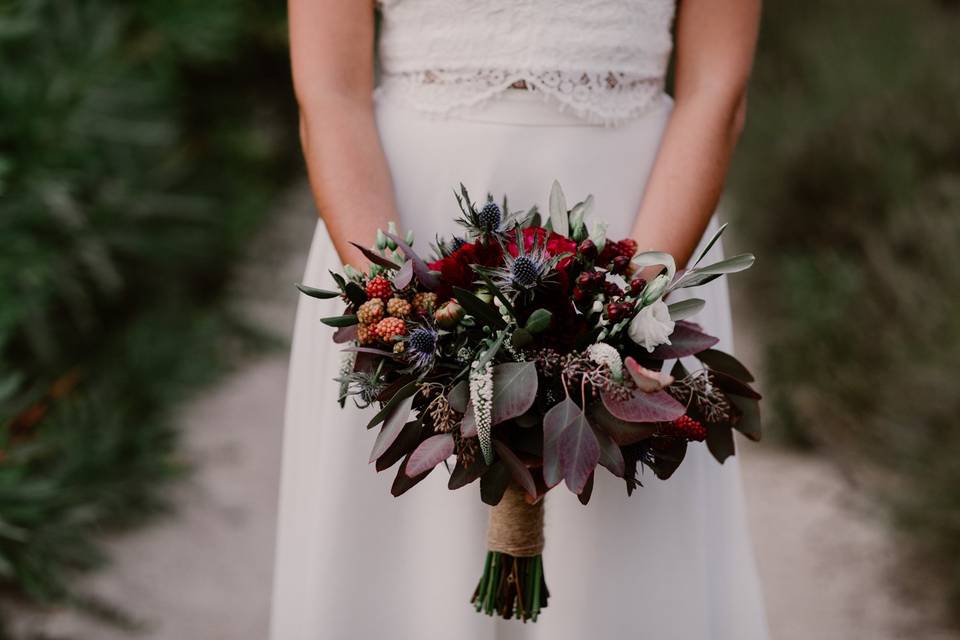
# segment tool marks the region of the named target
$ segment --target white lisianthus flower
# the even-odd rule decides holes
[[[652,352],[654,348],[662,344],[670,344],[669,337],[674,330],[675,324],[671,319],[667,305],[661,299],[641,309],[632,320],[628,328],[628,335],[634,342]]]

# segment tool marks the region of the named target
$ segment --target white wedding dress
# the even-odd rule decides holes
[[[477,483],[452,493],[442,466],[399,499],[389,494],[395,468],[379,474],[366,463],[375,433],[364,428],[370,413],[336,404],[339,348],[319,318],[340,313],[339,302],[302,298],[297,315],[288,388],[271,631],[272,640],[369,639],[544,639],[759,640],[767,637],[763,607],[745,520],[737,459],[719,465],[700,444],[692,446],[683,465],[667,483],[645,473],[642,487],[628,499],[623,480],[599,471],[590,504],[583,506],[562,485],[547,496],[544,566],[552,598],[535,625],[477,614],[468,602],[483,568],[488,508],[480,502]],[[552,180],[559,179],[571,203],[593,193],[596,218],[609,221],[609,238],[628,235],[673,104],[662,90],[671,46],[672,0],[384,0],[379,46],[382,76],[377,93],[377,123],[392,175],[403,224],[417,234],[415,247],[425,254],[436,234],[452,235],[457,207],[451,190],[462,181],[475,196],[508,194],[513,209],[545,204]],[[730,350],[731,330],[726,285],[722,279],[696,291],[709,302],[699,321]],[[329,270],[341,267],[321,221],[317,226],[304,278],[306,285],[330,287]],[[508,88],[521,79],[531,90]]]

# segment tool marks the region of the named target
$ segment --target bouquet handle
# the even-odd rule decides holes
[[[500,502],[491,508],[487,539],[488,550],[482,575],[471,601],[477,610],[490,615],[498,615],[506,619],[514,618],[535,622],[541,609],[546,608],[549,595],[543,569],[542,553],[544,546],[544,499],[532,504],[527,502],[525,491],[514,482],[510,482]]]

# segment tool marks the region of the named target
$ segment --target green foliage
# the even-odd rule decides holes
[[[894,0],[817,0],[807,3],[770,3],[762,35],[748,125],[735,174],[735,194],[750,246],[757,246],[763,265],[749,275],[749,296],[765,303],[755,306],[756,328],[765,337],[767,380],[782,433],[840,459],[872,488],[921,553],[935,560],[928,565],[944,579],[954,611],[960,613],[960,469],[955,458],[960,439],[960,395],[955,391],[960,348],[960,142],[960,77],[951,61],[959,58],[960,8],[955,2],[898,2]]]
[[[282,6],[239,0],[121,2],[117,0],[7,0],[0,5],[0,345],[0,587],[42,601],[73,598],[68,581],[73,570],[95,566],[103,560],[94,534],[106,525],[133,523],[162,506],[161,484],[179,469],[170,414],[175,404],[223,369],[244,331],[223,306],[224,288],[243,248],[265,213],[265,206],[290,174],[295,154]]]

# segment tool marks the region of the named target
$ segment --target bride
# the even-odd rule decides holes
[[[665,250],[683,266],[711,226],[730,157],[744,122],[746,86],[757,33],[760,0],[644,0],[380,0],[289,0],[292,60],[303,147],[320,216],[304,276],[306,285],[329,286],[328,270],[365,261],[349,240],[365,241],[393,220],[401,230],[413,229],[422,254],[437,234],[452,235],[457,205],[450,190],[462,181],[474,194],[508,194],[514,207],[544,206],[554,178],[575,201],[594,194],[598,218],[609,221],[609,237],[635,237],[641,249]],[[701,445],[668,483],[644,476],[643,486],[628,499],[622,480],[598,473],[591,502],[585,508],[568,492],[552,492],[547,499],[545,565],[549,568],[550,606],[535,625],[478,615],[468,602],[482,567],[488,509],[477,498],[448,491],[442,467],[400,499],[390,496],[391,477],[363,464],[373,440],[360,411],[336,403],[339,353],[320,317],[338,314],[337,302],[302,297],[297,315],[288,388],[271,632],[273,640],[454,638],[460,640],[503,638],[578,639],[753,640],[767,637],[764,612],[744,518],[739,472],[734,458],[719,466]],[[700,290],[709,303],[698,321],[729,350],[731,333],[727,292],[722,280]],[[675,71],[671,99],[663,89],[675,38]]]

